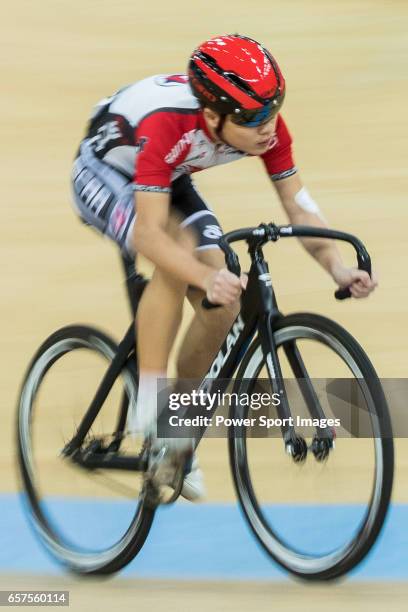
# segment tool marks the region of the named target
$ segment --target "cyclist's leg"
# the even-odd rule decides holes
[[[187,297],[195,310],[195,314],[186,333],[179,352],[177,363],[178,378],[201,378],[207,371],[239,312],[240,304],[238,303],[217,309],[205,310],[201,304],[205,294],[200,290],[193,288],[188,288]],[[210,266],[220,269],[225,267],[225,260],[222,252],[218,249],[212,249],[199,254],[200,260]]]
[[[139,308],[138,325],[140,338],[139,343],[139,356],[142,365],[138,398],[138,412],[143,418],[142,424],[134,418],[129,424],[130,428],[146,429],[155,423],[157,388],[157,378],[166,378],[168,357],[181,317],[181,310],[186,288],[180,286],[174,281],[170,281],[158,270],[154,273],[152,281],[146,289]],[[83,221],[116,242],[127,257],[135,257],[132,239],[135,217],[134,196],[130,179],[95,157],[90,147],[83,143],[79,156],[74,164],[73,179],[73,190],[76,207]],[[204,488],[200,480],[201,474],[196,466],[189,476],[192,480],[188,493],[183,490],[183,494],[190,499],[197,499],[203,494]],[[173,184],[172,203],[177,205],[191,182],[189,177],[182,177]],[[186,248],[193,249],[193,243],[186,231],[178,233],[178,239],[182,240]],[[205,336],[201,342],[202,327],[197,324],[192,329],[199,344],[204,344]],[[199,199],[191,186],[189,196],[194,198],[196,204]],[[213,215],[211,220],[217,224],[206,228],[211,233],[218,224]],[[203,207],[207,210],[204,203],[197,212],[202,219]],[[180,211],[186,218],[188,216],[180,206]],[[199,327],[200,333],[195,332],[195,327]],[[189,227],[189,220],[184,224]]]
[[[191,287],[187,291],[187,296],[195,311],[195,315],[186,334],[178,355],[177,370],[179,379],[185,379],[186,391],[190,388],[189,379],[201,379],[206,372],[212,360],[223,341],[239,311],[239,304],[221,308],[208,310],[203,309],[201,304],[204,294],[201,290]],[[218,240],[222,232],[216,217],[193,187],[190,177],[183,177],[174,184],[173,194],[175,206],[183,211],[185,218],[183,225],[193,227],[198,238],[196,256],[208,265],[218,269],[225,267],[225,261],[224,256],[218,246]],[[203,474],[195,457],[190,474],[186,476],[181,494],[186,498],[192,501],[198,501],[205,497],[206,493]]]
[[[138,406],[144,408],[139,411],[142,419],[137,429],[146,429],[155,422],[156,408],[156,378],[166,378],[168,356],[180,323],[182,306],[186,290],[184,284],[163,275],[160,270],[156,270],[142,297],[138,311],[138,354],[141,368],[140,387]],[[88,143],[84,141],[81,146],[79,155],[74,163],[72,183],[75,206],[81,218],[85,223],[116,242],[125,256],[136,257],[132,240],[135,218],[134,194],[130,179],[96,157]],[[188,237],[189,229],[180,229],[180,225],[171,218],[168,231],[188,249],[192,252],[194,248],[194,240]],[[131,428],[136,428],[136,414],[128,423]]]
[[[74,202],[83,221],[114,240],[128,257],[135,257],[132,241],[133,227],[135,221],[134,196],[130,179],[96,157],[86,140],[81,146],[80,153],[74,164],[73,177]],[[139,316],[144,322],[139,327],[139,354],[143,371],[150,371],[152,380],[148,386],[156,388],[156,377],[166,377],[168,355],[180,322],[185,287],[157,271],[145,291],[139,307]],[[207,311],[201,308],[202,291],[189,289],[188,296],[197,313],[182,346],[179,359],[179,377],[202,377],[222,342],[237,312],[237,308],[223,308]],[[197,256],[210,265],[220,269],[225,265],[222,253],[217,246],[218,239],[222,232],[214,214],[195,189],[189,176],[183,175],[172,184],[172,204],[184,217],[182,228],[193,228],[198,238]],[[177,232],[173,226],[173,230],[188,249],[192,249],[192,238],[185,232]]]
[[[173,278],[156,268],[149,284],[146,288],[141,299],[136,318],[140,380],[137,416],[137,429],[142,431],[146,434],[153,434],[156,423],[157,407],[156,403],[157,389],[157,379],[166,379],[169,356],[182,318],[183,304],[187,289],[187,285]],[[176,225],[173,217],[167,230],[170,234],[186,251],[193,252],[195,244],[193,239],[187,232]]]
[[[216,354],[239,311],[239,303],[231,306],[208,310],[203,309],[201,305],[204,294],[201,290],[191,287],[187,290],[187,296],[195,311],[195,315],[186,334],[180,349],[177,364],[177,372],[179,378],[189,379],[200,378],[205,374],[212,360]],[[208,265],[216,269],[220,269],[225,267],[224,255],[217,245],[222,232],[220,225],[212,210],[202,198],[193,184],[190,176],[182,176],[173,185],[173,202],[175,207],[182,212],[185,218],[182,227],[192,227],[197,237],[196,257]]]

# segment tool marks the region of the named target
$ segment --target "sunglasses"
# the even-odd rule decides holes
[[[274,118],[278,114],[283,102],[284,96],[274,99],[259,109],[236,109],[237,112],[231,114],[230,116],[233,123],[241,126],[250,127],[256,127],[268,122]]]

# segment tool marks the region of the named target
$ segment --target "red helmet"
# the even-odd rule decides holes
[[[280,110],[285,94],[285,81],[278,65],[268,50],[251,38],[235,34],[216,37],[202,43],[193,53],[190,59],[188,70],[190,85],[194,94],[203,106],[207,106],[222,115],[231,114],[231,120],[238,124],[253,127],[270,120]]]

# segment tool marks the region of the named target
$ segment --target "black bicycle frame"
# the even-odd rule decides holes
[[[251,263],[246,290],[242,294],[240,311],[199,388],[216,392],[224,391],[239,365],[256,332],[259,337],[272,391],[280,394],[280,403],[277,408],[279,418],[288,424],[291,414],[285,391],[285,387],[274,338],[274,330],[277,319],[283,317],[278,308],[268,265],[264,258],[262,248],[269,241],[275,242],[281,237],[315,237],[342,240],[353,245],[357,253],[358,266],[371,274],[370,258],[363,244],[352,235],[327,229],[304,226],[277,226],[273,224],[263,224],[255,228],[246,228],[224,234],[219,244],[225,255],[228,269],[237,275],[241,272],[238,258],[230,246],[231,241],[247,240]],[[63,454],[71,456],[78,452],[121,370],[126,366],[136,369],[135,338],[135,326],[132,322],[98,388],[94,397],[73,438],[64,448]],[[324,418],[324,413],[295,342],[284,343],[284,349],[295,377],[302,380],[301,391],[312,418]],[[117,457],[99,456],[88,452],[87,458],[82,457],[77,461],[88,468],[99,467],[119,469],[144,469],[138,457]],[[136,313],[138,303],[147,281],[135,272],[133,262],[123,260],[132,315]],[[106,450],[117,451],[124,432],[128,408],[127,403],[123,401],[113,442]],[[293,426],[283,424],[281,431],[286,445],[295,434]],[[344,299],[350,296],[349,289],[340,289],[335,292],[336,299]],[[322,437],[330,437],[330,430],[317,430]],[[203,307],[215,307],[204,300]],[[211,418],[217,406],[206,414]],[[206,431],[203,426],[197,444]]]

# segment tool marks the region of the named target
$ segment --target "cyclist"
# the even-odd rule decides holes
[[[192,173],[249,156],[260,157],[291,223],[327,227],[318,206],[302,183],[292,155],[292,140],[280,111],[285,95],[285,80],[277,63],[268,50],[251,38],[236,34],[216,37],[204,42],[193,53],[188,64],[188,74],[156,75],[129,85],[97,104],[74,164],[73,177],[74,198],[81,219],[118,243],[124,255],[134,258],[138,251],[154,264],[155,270],[140,302],[136,321],[140,370],[140,382],[136,422],[132,419],[129,426],[153,437],[156,421],[156,380],[166,378],[169,354],[181,321],[183,301],[186,295],[195,310],[195,315],[179,352],[177,371],[179,378],[199,378],[204,375],[238,312],[240,293],[245,284],[245,277],[238,278],[225,269],[224,257],[217,244],[222,231],[215,214],[196,189],[191,178]],[[353,298],[367,297],[378,283],[365,272],[345,266],[333,241],[303,238],[302,244],[341,288],[349,285]],[[195,460],[185,480],[182,495],[191,500],[199,499],[204,491],[202,475]],[[200,301],[205,297],[224,308],[204,310]]]

